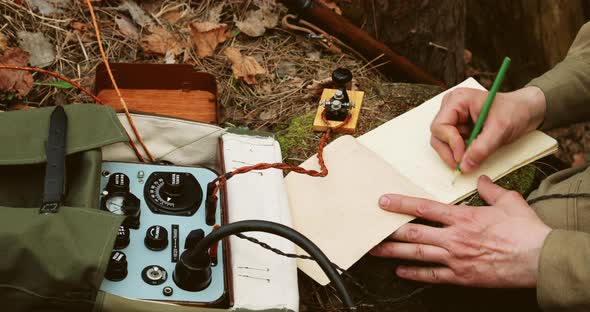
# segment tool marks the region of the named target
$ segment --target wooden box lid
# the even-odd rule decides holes
[[[191,65],[177,64],[145,64],[111,63],[110,65],[115,79],[130,111],[140,112],[161,115],[214,124],[218,123],[217,85],[213,75],[206,73],[195,71]],[[105,64],[101,63],[96,69],[95,94],[106,104],[113,107],[118,111],[122,111],[122,106],[109,78]]]

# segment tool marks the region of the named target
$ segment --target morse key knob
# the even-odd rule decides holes
[[[352,79],[352,72],[349,70],[345,68],[338,68],[332,72],[332,80],[336,86],[336,87],[341,88],[345,88],[347,83],[351,81]]]

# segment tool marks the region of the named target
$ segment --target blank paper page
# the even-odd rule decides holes
[[[480,175],[484,174],[495,180],[516,169],[521,166],[552,153],[558,149],[556,140],[539,131],[529,133],[515,142],[500,149],[483,163],[480,169],[473,173],[459,176],[454,185],[451,184],[455,170],[447,166],[430,145],[430,124],[439,110],[444,95],[451,90],[460,87],[480,89],[485,90],[476,80],[470,78],[457,86],[438,95],[419,106],[403,114],[358,138],[362,144],[377,154],[403,175],[428,193],[433,195],[432,199],[447,203],[454,203],[468,196],[476,190],[477,179]]]
[[[432,197],[398,173],[390,165],[351,136],[342,136],[327,146],[324,155],[329,174],[325,177],[313,177],[291,173],[285,178],[293,220],[294,228],[312,240],[332,261],[346,270],[372,248],[402,225],[410,221],[414,217],[385,211],[379,208],[378,200],[381,195],[387,193],[398,193],[420,197]],[[298,259],[298,268],[323,285],[328,284],[328,279],[314,261]],[[301,165],[303,168],[319,170],[317,157],[313,156]]]

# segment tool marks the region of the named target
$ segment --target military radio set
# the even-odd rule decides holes
[[[215,306],[221,304],[227,292],[227,275],[225,248],[211,248],[216,254],[211,255],[211,263],[195,269],[195,262],[200,261],[199,257],[191,258],[190,250],[207,234],[211,232],[216,222],[221,223],[221,217],[224,213],[220,205],[213,211],[206,211],[204,197],[206,184],[218,176],[211,169],[183,167],[166,165],[151,165],[116,162],[104,162],[102,166],[100,203],[101,209],[116,214],[124,215],[125,219],[118,232],[101,289],[125,297],[137,299],[182,302]],[[207,224],[206,219],[214,221]]]

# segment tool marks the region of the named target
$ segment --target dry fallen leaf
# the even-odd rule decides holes
[[[117,7],[118,10],[128,11],[132,18],[134,22],[142,27],[147,27],[154,24],[154,21],[151,16],[146,13],[138,4],[133,1],[129,0],[125,0],[122,4]]]
[[[31,73],[25,71],[0,69],[0,91],[12,93],[16,93],[19,98],[29,93],[32,87],[33,79]],[[22,66],[26,66],[30,55],[25,51],[19,48],[8,48],[2,56],[0,56],[0,64],[5,65]]]
[[[221,3],[208,10],[208,16],[207,21],[210,22],[215,23],[219,23],[223,9],[225,5],[225,1],[222,1]]]
[[[118,15],[115,17],[115,21],[121,33],[127,37],[131,38],[135,40],[139,39],[139,30],[133,22],[127,17],[122,15]]]
[[[223,42],[232,37],[231,35],[227,30],[227,25],[222,23],[202,22],[194,22],[189,25],[192,34],[192,38],[198,57],[201,58],[212,56],[218,44]]]
[[[19,42],[19,47],[30,53],[30,57],[29,64],[33,67],[43,68],[52,64],[55,60],[56,54],[54,45],[50,43],[49,39],[39,32],[34,33],[25,31],[19,31],[17,35]]]
[[[141,40],[141,44],[145,54],[158,54],[163,55],[170,54],[177,55],[183,52],[186,46],[180,39],[160,26],[149,27],[150,34],[144,35]]]
[[[319,0],[323,5],[330,9],[334,12],[339,15],[342,15],[342,10],[334,0]]]
[[[468,64],[471,63],[472,59],[472,52],[470,50],[466,49],[464,49],[464,64]]]
[[[26,2],[28,6],[34,10],[42,15],[47,16],[52,16],[63,12],[62,8],[64,8],[69,4],[69,0],[27,0]]]
[[[278,12],[275,12],[266,7],[257,10],[253,10],[246,12],[244,21],[236,21],[236,25],[240,30],[242,32],[252,37],[257,37],[263,35],[266,29],[275,27],[278,23]]]
[[[184,16],[184,13],[179,11],[171,11],[162,15],[162,18],[171,24],[175,24],[178,20]]]
[[[237,48],[229,47],[224,50],[224,53],[228,58],[232,64],[232,71],[235,78],[241,78],[247,83],[251,85],[257,83],[256,79],[256,75],[262,75],[268,72],[256,61],[254,57],[250,56],[243,56]]]
[[[275,109],[271,108],[267,110],[260,113],[259,118],[260,120],[267,121],[272,119],[276,119],[278,116],[279,115],[277,109]]]
[[[86,32],[90,28],[90,24],[81,22],[74,21],[70,23],[70,27],[75,30],[82,32]]]

